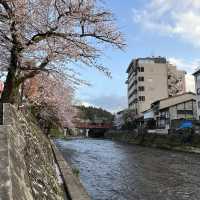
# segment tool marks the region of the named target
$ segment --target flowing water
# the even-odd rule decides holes
[[[81,139],[67,141],[65,140],[55,140],[56,144],[63,154],[66,160],[70,162],[72,166],[80,170],[80,177],[83,184],[91,196],[95,200],[200,200],[200,155],[175,152],[124,144],[108,140]]]

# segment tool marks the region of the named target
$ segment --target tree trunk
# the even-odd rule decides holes
[[[1,98],[1,102],[5,103],[9,103],[19,105],[20,101],[20,91],[19,93],[20,84],[15,75],[16,74],[10,71],[8,71],[8,75],[7,76],[5,85]]]

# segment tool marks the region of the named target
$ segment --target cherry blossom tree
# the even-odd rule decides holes
[[[48,74],[43,72],[37,75],[32,78],[25,81],[24,88],[24,94],[25,98],[28,102],[28,104],[33,106],[39,109],[38,113],[41,119],[48,121],[52,121],[58,124],[62,127],[66,127],[70,128],[73,127],[73,119],[76,115],[76,111],[73,105],[73,97],[74,92],[73,88],[69,86],[59,74]]]
[[[41,72],[54,73],[52,72],[64,73],[67,78],[77,82],[76,71],[72,68],[68,67],[68,63],[75,62],[79,62],[98,69],[109,75],[108,69],[101,65],[99,59],[106,44],[122,49],[124,45],[122,34],[115,26],[115,21],[111,12],[104,9],[102,1],[94,0],[0,0],[0,61],[1,71],[5,70],[8,72],[4,90],[2,97],[2,102],[18,103],[19,89],[20,85],[27,79],[35,76]]]

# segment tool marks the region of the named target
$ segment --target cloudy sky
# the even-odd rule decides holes
[[[128,47],[125,52],[106,50],[103,62],[109,68],[112,73],[112,79],[109,79],[99,72],[93,69],[84,68],[80,70],[83,79],[87,80],[93,85],[89,87],[83,86],[78,89],[76,95],[79,100],[87,105],[93,105],[98,107],[102,107],[111,111],[115,112],[123,108],[127,107],[127,90],[125,82],[127,77],[126,70],[132,59],[136,57],[155,56],[166,56],[171,62],[177,64],[178,69],[185,69],[188,73],[192,73],[200,64],[200,0],[127,0],[123,1],[109,0],[106,1],[106,7],[112,10],[117,20],[117,23],[121,31],[124,33]]]

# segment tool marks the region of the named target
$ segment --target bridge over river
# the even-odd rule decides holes
[[[84,131],[86,136],[89,137],[87,136],[94,137],[103,137],[105,132],[108,130],[112,128],[112,124],[110,123],[96,123],[88,122],[90,123],[86,122],[75,122],[75,127],[79,129]]]
[[[96,200],[200,200],[200,155],[175,152],[124,144],[106,140],[83,139],[81,140],[73,140],[69,141],[61,140],[55,140],[56,144],[62,152],[66,160],[68,160],[72,165],[80,170],[80,178],[93,199]]]

